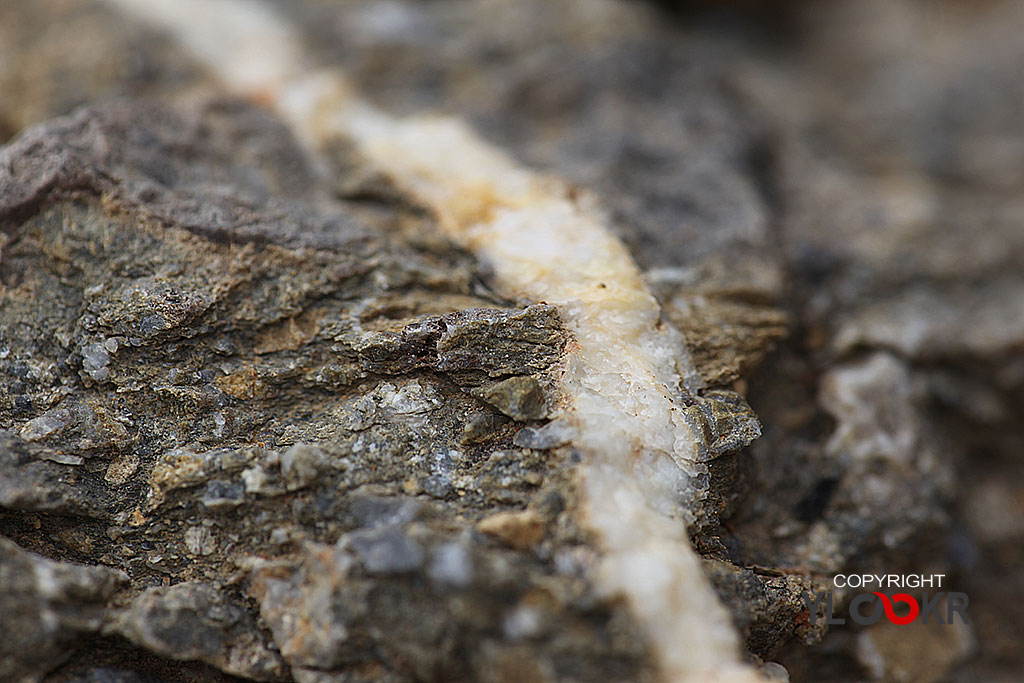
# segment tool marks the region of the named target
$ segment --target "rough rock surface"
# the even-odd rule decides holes
[[[18,681],[153,681],[658,680],[657,664],[631,610],[596,591],[592,573],[602,549],[581,521],[573,432],[556,420],[563,353],[573,341],[552,305],[500,297],[480,261],[444,238],[433,215],[340,141],[325,165],[311,158],[286,125],[256,103],[231,99],[176,42],[92,0],[25,0],[0,6],[0,132],[0,228],[0,638],[0,678]],[[782,662],[791,680],[1011,680],[1021,669],[1024,489],[1019,454],[1024,446],[1024,214],[1020,198],[1024,165],[1019,4],[915,0],[787,4],[776,9],[608,2],[302,2],[276,7],[304,32],[319,63],[341,66],[365,96],[396,114],[437,110],[460,117],[527,164],[599,194],[670,321],[681,329],[706,388],[692,410],[713,450],[709,520],[692,539],[753,657]],[[955,630],[810,626],[801,591],[821,589],[837,571],[942,572],[971,598],[972,626]]]
[[[9,681],[33,681],[39,672],[48,670],[68,656],[70,644],[83,635],[97,632],[103,623],[105,606],[126,578],[123,573],[104,567],[88,567],[53,561],[25,551],[9,540],[0,538],[0,578],[3,588],[0,598],[0,613],[4,617],[0,629],[0,676]]]

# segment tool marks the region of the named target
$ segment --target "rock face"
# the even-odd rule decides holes
[[[567,340],[550,306],[512,306],[487,292],[470,257],[449,244],[404,238],[402,224],[430,221],[410,209],[347,207],[320,190],[298,152],[245,164],[203,143],[219,116],[224,125],[250,117],[248,147],[271,155],[285,133],[277,123],[251,109],[213,103],[184,118],[148,106],[122,105],[82,111],[73,118],[29,132],[5,151],[7,215],[33,214],[17,223],[4,256],[12,266],[4,312],[7,373],[27,369],[13,391],[34,417],[17,421],[4,438],[3,505],[27,513],[45,513],[51,553],[125,568],[139,592],[124,609],[109,612],[103,628],[161,656],[208,662],[228,673],[258,680],[283,680],[291,668],[379,667],[398,676],[461,677],[502,654],[502,636],[476,663],[451,655],[466,642],[482,642],[498,617],[543,585],[550,624],[539,611],[537,628],[578,634],[555,647],[591,667],[635,668],[643,649],[598,647],[610,613],[586,596],[582,560],[554,558],[583,542],[577,525],[557,517],[573,494],[571,452],[518,449],[512,443],[525,421],[542,418],[545,401],[557,401],[550,374]],[[552,524],[545,552],[515,553],[473,531],[474,519],[530,506],[542,530]],[[473,617],[478,634],[447,634],[449,610]],[[380,658],[367,644],[392,642],[396,627],[403,631],[400,650]],[[245,609],[251,595],[274,638],[269,641]],[[295,193],[269,194],[275,175],[287,171]],[[295,624],[295,610],[305,606],[323,617],[307,627]],[[174,213],[178,204],[220,220]],[[46,254],[51,247],[69,256],[61,266]],[[9,532],[24,543],[38,534],[14,528]],[[211,176],[219,172],[238,177],[218,186]],[[251,223],[236,234],[232,226],[247,214]],[[60,150],[38,155],[40,144]]]
[[[16,681],[364,681],[955,680],[1010,678],[1020,670],[1020,570],[1024,385],[1024,215],[1021,211],[1020,10],[1016,3],[888,2],[787,3],[769,21],[744,3],[714,11],[686,3],[542,2],[204,3],[240,20],[234,35],[175,2],[7,2],[0,10],[0,135],[10,138],[0,155],[0,679]],[[944,628],[832,627],[811,619],[801,593],[828,589],[835,573],[937,571],[970,596],[971,625]]]
[[[0,676],[9,681],[31,681],[67,657],[70,644],[83,635],[98,632],[103,622],[105,605],[128,578],[122,573],[105,567],[87,567],[52,561],[25,551],[7,539],[0,539],[0,578],[3,582],[3,592],[0,598],[0,611],[4,616],[0,649]]]

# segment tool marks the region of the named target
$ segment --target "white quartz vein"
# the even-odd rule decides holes
[[[697,437],[682,419],[678,388],[699,383],[680,334],[660,319],[660,309],[625,246],[607,229],[607,219],[594,198],[521,166],[451,116],[392,117],[358,98],[338,70],[310,70],[294,30],[268,7],[252,0],[107,0],[124,11],[170,32],[235,92],[269,102],[314,151],[339,136],[351,139],[368,159],[435,212],[444,230],[494,270],[497,287],[506,295],[556,304],[574,341],[564,369],[565,415],[579,430],[573,443],[587,455],[578,473],[585,500],[585,521],[600,539],[603,555],[593,579],[609,597],[625,595],[639,623],[645,628],[664,678],[671,681],[762,681],[739,657],[739,638],[726,611],[712,589],[686,536],[687,511],[680,501],[700,498]]]

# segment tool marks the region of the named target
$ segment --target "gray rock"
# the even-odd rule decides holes
[[[171,587],[149,589],[134,599],[128,607],[111,615],[103,629],[108,633],[115,633],[157,654],[174,659],[204,661],[228,673],[259,681],[282,681],[288,678],[286,667],[275,650],[270,647],[246,610],[228,601],[224,596],[208,585],[193,583],[180,583]]]
[[[545,418],[549,415],[542,386],[535,378],[528,376],[508,378],[483,390],[481,397],[500,411],[505,415],[517,421],[536,420]]]
[[[371,496],[353,496],[351,503],[351,508],[360,525],[369,529],[385,526],[403,526],[416,518],[422,506],[414,499]]]
[[[424,556],[422,548],[405,534],[400,527],[388,526],[381,528],[353,533],[348,539],[348,543],[355,552],[368,572],[384,574],[397,574],[415,571],[421,566]]]
[[[11,0],[0,5],[0,139],[14,136],[0,157],[0,529],[38,557],[0,540],[1,679],[37,680],[104,624],[130,647],[78,651],[73,668],[52,675],[124,680],[156,657],[170,679],[220,680],[224,673],[264,680],[656,680],[656,671],[641,630],[621,604],[594,594],[589,572],[601,554],[581,522],[572,428],[554,417],[559,365],[569,339],[553,306],[495,295],[489,266],[447,242],[433,215],[339,140],[323,168],[313,164],[286,125],[260,107],[226,98],[179,45],[92,0]],[[1020,567],[1024,388],[1022,153],[1020,4],[1005,0],[953,8],[913,2],[786,3],[767,24],[743,2],[709,12],[691,3],[550,2],[338,3],[303,0],[274,7],[304,31],[312,63],[343,66],[358,91],[392,112],[452,111],[527,165],[560,176],[600,197],[670,321],[683,330],[699,373],[686,414],[709,443],[706,518],[693,535],[710,577],[757,658],[781,657],[792,681],[890,676],[913,668],[918,645],[940,653],[912,674],[933,679],[1012,679],[1021,669]],[[948,572],[971,596],[979,650],[964,664],[969,635],[833,631],[819,649],[802,645],[823,636],[803,619],[799,592],[853,567],[897,570],[896,562]],[[484,517],[527,511],[542,516],[548,536],[530,553],[482,540],[472,530]],[[179,657],[204,660],[216,668],[189,670]]]
[[[326,466],[324,452],[314,446],[306,444],[296,444],[281,453],[280,462],[281,476],[284,481],[286,490],[293,491],[306,487],[313,483],[321,470]]]
[[[0,538],[0,632],[0,679],[14,683],[33,683],[40,680],[68,657],[76,642],[84,636],[98,632],[104,621],[105,609],[113,596],[129,580],[126,575],[113,569],[56,562],[23,550],[10,540]]]
[[[210,480],[207,485],[202,500],[203,506],[212,509],[232,508],[242,504],[245,499],[245,488],[241,482],[232,482],[220,480]]]
[[[519,447],[543,450],[554,448],[568,444],[576,434],[576,427],[563,421],[556,420],[540,427],[524,427],[517,432],[512,443]]]
[[[459,588],[464,588],[472,582],[474,572],[473,569],[471,552],[466,545],[454,542],[440,545],[435,549],[427,571],[430,578],[439,584],[448,585]]]

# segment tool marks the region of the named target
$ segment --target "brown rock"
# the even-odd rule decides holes
[[[477,529],[481,532],[497,539],[510,547],[521,549],[530,549],[537,545],[543,538],[546,532],[546,520],[538,513],[531,510],[512,512],[501,512],[486,518],[477,524]]]

